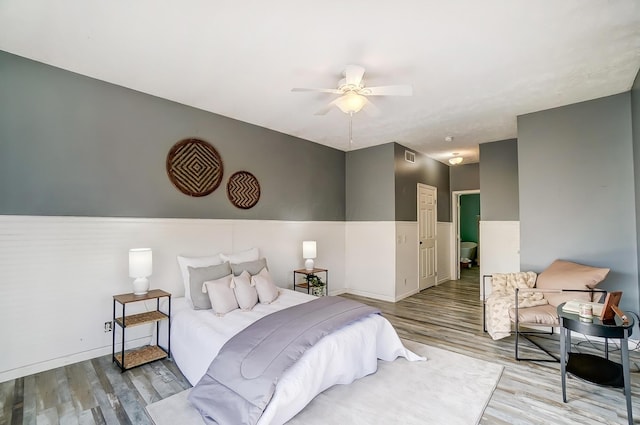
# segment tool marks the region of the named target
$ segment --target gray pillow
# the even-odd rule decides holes
[[[262,269],[267,267],[266,258],[261,258],[255,261],[251,261],[235,264],[231,264],[231,268],[233,272],[234,276],[239,276],[243,271],[247,271],[251,276],[259,274]]]
[[[205,267],[196,268],[188,266],[189,274],[189,279],[191,299],[194,310],[211,309],[212,307],[208,294],[202,292],[202,287],[204,282],[219,279],[232,273],[231,268],[228,262],[222,264]]]

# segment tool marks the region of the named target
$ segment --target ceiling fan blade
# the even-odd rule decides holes
[[[361,84],[362,80],[365,70],[363,67],[356,65],[347,65],[345,69],[345,81],[347,85],[359,86]]]
[[[324,107],[316,112],[314,115],[326,115],[337,103],[340,98],[339,98],[329,103]]]
[[[369,87],[365,87],[362,94],[369,95],[378,96],[382,95],[405,96],[413,96],[413,91],[412,86],[408,85],[395,85],[391,86],[385,86]]]
[[[314,88],[292,88],[291,91],[294,92],[320,92],[336,94],[343,94],[341,90],[335,89]]]

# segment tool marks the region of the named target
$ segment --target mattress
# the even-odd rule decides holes
[[[391,361],[401,356],[411,360],[423,359],[404,347],[393,327],[385,318],[376,314],[357,321],[322,339],[304,354],[300,360],[284,373],[277,385],[275,393],[258,424],[283,424],[305,407],[317,394],[336,384],[348,384],[377,370],[377,359]],[[273,312],[314,299],[311,295],[280,288],[280,296],[272,304],[258,304],[250,311],[235,310],[221,317],[217,316],[210,310],[192,310],[186,298],[177,298],[172,301],[171,346],[172,356],[176,364],[191,384],[195,385],[206,372],[209,365],[225,342],[238,332],[260,318]]]

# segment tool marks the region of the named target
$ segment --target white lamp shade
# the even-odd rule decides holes
[[[138,248],[129,250],[129,276],[133,278],[137,278],[150,276],[152,273],[152,250],[149,248]]]
[[[316,241],[303,241],[303,258],[308,259],[312,259],[316,258],[317,253],[316,248]]]
[[[349,114],[350,113],[356,113],[360,111],[368,101],[364,96],[350,91],[341,97],[337,99],[335,104],[340,108],[342,112]]]
[[[306,270],[314,270],[314,263],[313,259],[316,258],[317,251],[316,250],[316,241],[303,241],[303,256],[306,260],[305,265]]]

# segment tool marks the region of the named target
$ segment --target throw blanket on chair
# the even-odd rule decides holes
[[[207,424],[232,425],[256,424],[273,396],[279,377],[312,346],[324,336],[353,322],[372,314],[380,314],[379,310],[358,302],[339,297],[323,297],[273,313],[258,320],[230,339],[222,348],[199,383],[190,391],[189,400],[201,414]]]
[[[511,334],[511,321],[509,313],[515,306],[515,288],[533,288],[538,274],[531,272],[524,272],[497,274],[492,274],[492,292],[486,301],[486,326],[488,334],[495,340],[505,338]],[[519,292],[519,296],[518,303],[519,307],[530,307],[547,304],[547,301],[541,292]]]

